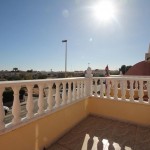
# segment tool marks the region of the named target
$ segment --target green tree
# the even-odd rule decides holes
[[[124,76],[125,72],[126,74],[126,65],[122,65],[120,69],[120,70]]]
[[[121,71],[123,75],[132,67],[131,65],[127,66],[126,65],[122,65],[120,69],[118,70]]]

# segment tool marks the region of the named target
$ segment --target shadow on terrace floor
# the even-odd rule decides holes
[[[144,127],[132,124],[122,122],[95,116],[91,115],[81,122],[76,126],[69,132],[66,134],[60,139],[50,147],[49,146],[48,150],[101,150],[150,150],[150,127]],[[82,148],[84,141],[87,148],[82,149]],[[89,140],[87,139],[88,135],[90,136]],[[93,140],[93,137],[95,137],[95,140]]]

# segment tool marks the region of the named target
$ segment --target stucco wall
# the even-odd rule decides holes
[[[59,111],[52,114],[43,118],[32,122],[13,131],[7,133],[0,136],[0,149],[3,150],[42,150],[44,146],[48,146],[63,134],[70,129],[80,121],[88,115],[87,111],[87,100],[83,100],[72,105]]]
[[[150,111],[150,105],[141,104],[137,103],[126,102],[122,101],[111,100],[105,99],[96,98],[92,97],[93,98],[89,98],[88,109],[89,113],[106,117],[111,118],[112,118],[125,121],[134,123],[144,125],[150,125],[150,115],[149,117]]]

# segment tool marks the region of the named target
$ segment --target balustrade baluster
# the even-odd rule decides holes
[[[77,99],[81,98],[80,97],[80,81],[77,81]]]
[[[86,86],[87,83],[85,79],[83,85],[84,95],[83,93],[84,97],[88,96],[85,94],[87,93]]]
[[[87,88],[88,88],[87,92],[90,92],[86,94],[89,96],[92,96],[93,94],[93,79],[91,78],[89,82],[88,80]]]
[[[103,98],[104,98],[104,87],[103,89],[104,83],[103,84],[104,80],[102,79],[100,79],[100,97]]]
[[[28,85],[27,87],[28,95],[26,107],[27,111],[27,115],[26,115],[28,119],[32,118],[34,114],[33,115],[34,104],[32,95],[33,93],[33,85]]]
[[[116,79],[114,82],[114,99],[117,100],[118,100],[118,81]]]
[[[76,81],[73,81],[73,101],[77,100],[76,99]]]
[[[122,94],[121,99],[125,101],[126,99],[126,93],[127,87],[126,80],[122,80],[121,83],[121,96]]]
[[[19,98],[19,94],[20,86],[17,86],[17,85],[13,87],[14,97],[14,99],[12,109],[12,113],[13,117],[12,124],[16,124],[20,122],[21,120],[20,114],[21,112],[20,102]]]
[[[58,82],[56,82],[56,94],[55,99],[56,103],[55,106],[56,108],[60,106],[60,94],[59,87],[60,83]]]
[[[0,130],[4,129],[5,127],[4,119],[5,115],[3,105],[3,94],[4,88],[1,88],[0,86]]]
[[[106,81],[106,92],[107,94],[106,95],[109,100],[110,98],[110,80],[108,78]]]
[[[65,105],[66,103],[66,82],[63,81],[62,83],[63,85],[63,89],[62,98],[63,102],[62,100],[62,105]]]
[[[148,98],[148,102],[150,105],[150,81],[147,82],[147,88]]]
[[[144,96],[143,91],[143,81],[141,79],[139,82],[139,92],[138,90],[139,98],[139,102],[142,103],[143,101],[143,94]]]
[[[48,96],[47,100],[48,106],[47,110],[50,111],[52,110],[53,106],[53,94],[52,89],[53,91],[52,86],[52,84],[50,84],[52,83],[48,84]]]
[[[39,93],[38,106],[39,110],[38,108],[38,114],[42,114],[44,111],[44,102],[43,91],[44,85],[43,84],[39,84]]]
[[[83,98],[83,81],[81,81],[81,98]]]
[[[72,100],[72,98],[71,93],[72,95],[71,90],[71,81],[69,81],[68,84],[68,102],[69,104]]]
[[[81,81],[79,81],[79,100],[81,97]]]
[[[134,101],[134,90],[133,85],[134,81],[132,80],[128,81],[130,82],[130,98],[129,96],[130,101]]]
[[[94,82],[95,82],[94,89],[94,96],[97,97],[98,96],[97,93],[97,79],[95,79]]]

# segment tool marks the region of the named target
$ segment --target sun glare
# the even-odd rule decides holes
[[[96,5],[93,7],[93,11],[94,15],[96,18],[97,19],[104,22],[110,21],[114,18],[115,14],[116,11],[113,3],[109,1],[102,1],[100,2]]]

